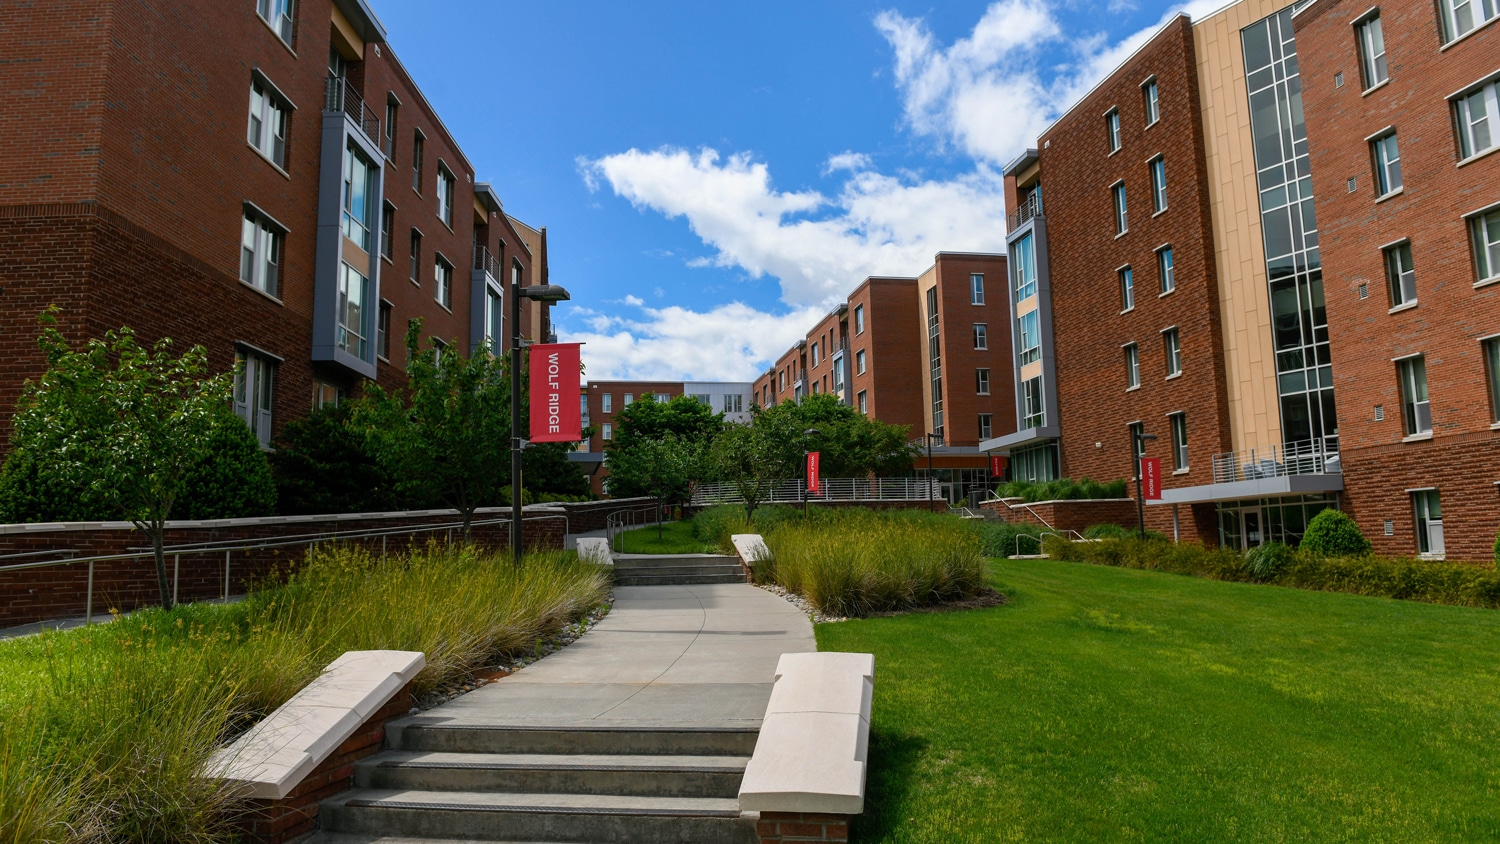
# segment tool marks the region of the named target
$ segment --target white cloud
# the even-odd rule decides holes
[[[851,151],[840,153],[829,156],[824,165],[823,170],[823,175],[829,175],[835,172],[844,170],[853,171],[869,170],[872,165],[872,161],[868,154]]]
[[[1055,15],[1056,6],[1035,0],[1000,0],[989,5],[970,35],[947,46],[939,46],[923,21],[891,11],[880,12],[874,23],[895,52],[895,79],[903,95],[905,121],[914,132],[953,143],[978,160],[1004,164],[1032,144],[1050,123],[1152,36],[1162,24],[1184,11],[1197,18],[1222,6],[1222,0],[1196,0],[1171,8],[1158,23],[1113,42],[1101,33],[1077,35],[1077,26],[1064,26]],[[1066,61],[1056,61],[1059,51]]]
[[[791,347],[823,313],[819,309],[800,308],[783,315],[775,315],[735,302],[696,312],[682,307],[641,308],[641,318],[593,315],[585,309],[576,309],[590,329],[582,332],[562,331],[566,342],[584,342],[582,354],[589,380],[637,379],[646,380],[705,380],[752,381],[765,370],[765,364]],[[575,312],[559,313],[559,322],[567,326]]]
[[[689,261],[689,266],[740,267],[755,279],[768,274],[780,280],[782,300],[794,307],[828,307],[869,275],[915,275],[929,266],[936,251],[995,251],[1004,249],[1004,212],[999,175],[987,166],[948,181],[899,178],[861,169],[851,173],[835,197],[814,190],[782,191],[773,186],[768,165],[740,152],[726,157],[708,147],[695,153],[677,147],[651,151],[631,150],[584,163],[584,176],[594,184],[606,184],[637,207],[653,210],[669,218],[685,217],[690,227],[716,254]],[[845,168],[869,162],[855,152],[834,156]]]

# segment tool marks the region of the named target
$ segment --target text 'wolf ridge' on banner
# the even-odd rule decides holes
[[[580,372],[580,343],[538,344],[529,346],[530,406],[530,441],[535,442],[575,442],[581,439]]]

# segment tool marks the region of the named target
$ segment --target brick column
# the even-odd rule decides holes
[[[848,829],[849,815],[794,812],[768,812],[762,811],[757,826],[757,835],[761,844],[780,844],[794,842],[845,842],[849,840]]]

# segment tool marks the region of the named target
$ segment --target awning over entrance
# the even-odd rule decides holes
[[[979,443],[978,450],[983,452],[1000,453],[1007,453],[1011,450],[1029,444],[1046,440],[1057,439],[1060,435],[1060,430],[1056,425],[1030,428],[996,438],[985,440]]]
[[[1281,497],[1290,495],[1321,494],[1340,492],[1344,489],[1343,476],[1338,473],[1291,475],[1249,479],[1204,485],[1162,490],[1162,500],[1145,502],[1150,505],[1206,503],[1244,499]]]

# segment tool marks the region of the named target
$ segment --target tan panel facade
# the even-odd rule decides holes
[[[927,334],[929,316],[927,305],[928,291],[936,287],[938,282],[937,264],[935,264],[917,279],[917,309],[919,314],[920,334],[918,347],[920,351],[922,398],[923,405],[922,412],[925,427],[922,433],[932,433],[936,427],[933,415],[933,404],[931,370],[931,349]]]
[[[1194,32],[1220,304],[1231,434],[1234,450],[1266,447],[1282,442],[1272,330],[1249,109],[1240,32],[1245,27],[1291,4],[1284,0],[1243,0],[1195,23]]]

